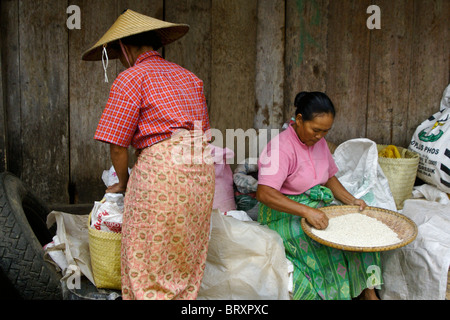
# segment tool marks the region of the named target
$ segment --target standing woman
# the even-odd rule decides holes
[[[83,60],[102,60],[106,75],[107,60],[118,58],[127,69],[119,74],[112,85],[107,103],[100,120],[94,138],[110,144],[110,156],[120,182],[105,190],[112,193],[125,193],[122,233],[122,245],[121,262],[123,299],[196,299],[205,267],[209,238],[211,213],[215,186],[215,173],[212,161],[207,161],[208,149],[205,134],[210,135],[210,127],[202,81],[192,73],[173,63],[166,61],[156,50],[182,37],[189,29],[188,25],[170,23],[140,14],[127,9],[96,44],[83,54]],[[137,150],[138,159],[128,177],[128,149],[130,145]]]
[[[362,211],[367,205],[362,199],[357,199],[346,190],[335,176],[338,170],[324,138],[333,125],[335,114],[335,110],[331,100],[322,92],[300,92],[295,99],[296,115],[295,122],[268,143],[259,159],[257,198],[260,202],[258,221],[279,233],[283,241],[287,258],[294,264],[294,278],[293,299],[349,299],[357,297],[368,299],[378,299],[373,288],[373,276],[367,273],[378,267],[381,273],[379,253],[369,253],[347,252],[322,245],[308,237],[301,228],[300,219],[305,217],[311,225],[318,229],[325,229],[328,225],[328,218],[318,207],[328,205],[335,198],[348,205],[357,205]]]

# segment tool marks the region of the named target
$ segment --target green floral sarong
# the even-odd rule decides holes
[[[329,300],[348,300],[358,296],[365,288],[382,285],[380,253],[366,252],[368,253],[346,251],[333,248],[318,243],[305,234],[301,227],[301,217],[274,210],[260,203],[258,222],[278,232],[283,240],[286,256],[294,264],[293,285],[293,299],[302,300],[322,299]],[[287,197],[297,202],[316,208],[330,204],[333,199],[332,191],[327,188],[319,185],[300,195],[287,195]]]

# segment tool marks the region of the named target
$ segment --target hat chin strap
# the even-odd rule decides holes
[[[107,52],[106,48],[106,44],[103,45],[102,56],[102,63],[103,65],[105,78],[105,82],[108,82],[107,70],[108,64],[109,61]]]
[[[121,40],[119,38],[119,42],[122,52],[126,59],[129,66],[130,68],[131,66],[131,64],[128,58],[128,55],[127,55],[123,44]]]
[[[109,61],[109,60],[106,48],[107,44],[105,44],[103,45],[102,54],[102,61],[104,72],[105,78],[105,82],[108,82],[107,69]],[[119,38],[119,42],[122,52],[126,59],[129,66],[130,68],[131,66],[131,64],[125,51],[123,44]]]

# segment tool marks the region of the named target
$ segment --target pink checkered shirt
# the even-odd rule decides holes
[[[206,102],[203,90],[203,82],[189,71],[162,58],[158,51],[147,51],[139,56],[134,66],[120,73],[112,85],[107,103],[100,120],[95,134],[94,139],[126,147],[130,145],[137,149],[142,149],[170,137],[178,129],[194,130],[194,125],[205,132],[210,128]]]

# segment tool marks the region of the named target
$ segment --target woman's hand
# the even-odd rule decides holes
[[[311,208],[305,216],[306,220],[315,228],[321,230],[326,229],[328,225],[328,220],[329,220],[325,213],[320,210],[312,208]]]
[[[360,199],[356,199],[353,201],[353,205],[355,205],[359,206],[359,210],[361,211],[365,209],[367,206],[367,205],[364,200]]]

